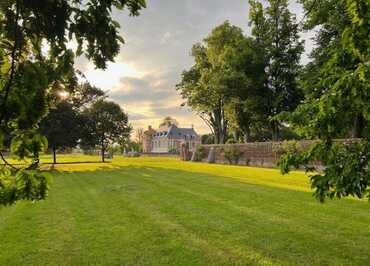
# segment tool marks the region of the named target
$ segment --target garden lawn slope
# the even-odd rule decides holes
[[[307,178],[303,173],[296,172],[282,177],[277,170],[181,162],[175,159],[149,158],[116,159],[109,163],[103,164],[95,162],[99,158],[64,156],[57,159],[65,163],[56,166],[49,198],[45,201],[36,203],[22,202],[13,207],[0,208],[0,265],[79,265],[83,264],[126,265],[206,265],[366,265],[370,265],[370,205],[367,201],[350,199],[329,201],[325,204],[320,204],[312,197]],[[44,158],[44,163],[51,159]]]

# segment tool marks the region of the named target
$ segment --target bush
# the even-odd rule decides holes
[[[241,156],[243,155],[243,152],[238,148],[240,147],[233,145],[232,145],[225,147],[223,150],[224,156],[228,161],[231,164],[238,164]]]
[[[280,155],[290,153],[296,154],[300,152],[301,148],[300,143],[297,141],[293,140],[291,141],[285,141],[281,143],[279,143],[273,144],[273,151]]]
[[[194,157],[193,161],[202,161],[207,156],[205,148],[202,146],[198,145],[196,148]]]

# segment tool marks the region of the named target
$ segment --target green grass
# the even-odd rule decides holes
[[[14,206],[0,209],[0,265],[85,265],[89,264],[112,265],[313,265],[370,265],[370,206],[367,201],[351,199],[329,201],[325,204],[320,204],[312,197],[307,178],[303,173],[297,172],[282,177],[277,170],[181,162],[175,159],[154,158],[116,159],[106,164],[94,163],[98,157],[72,157],[64,156],[59,158],[60,162],[89,161],[93,163],[58,165],[48,200],[36,203],[22,202]],[[44,163],[51,159],[44,158]]]

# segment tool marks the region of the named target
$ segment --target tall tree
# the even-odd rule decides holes
[[[312,146],[308,151],[296,153],[287,153],[282,157],[281,166],[283,172],[289,171],[289,167],[304,165],[309,170],[314,172],[311,177],[312,185],[316,189],[315,194],[322,202],[326,197],[345,197],[350,195],[358,197],[370,196],[370,136],[369,132],[370,120],[370,67],[370,2],[366,0],[354,0],[322,1],[304,0],[303,3],[307,13],[306,27],[309,29],[319,27],[316,37],[317,48],[312,53],[312,62],[307,67],[303,79],[306,95],[304,102],[290,116],[290,122],[297,130],[301,134],[307,137],[321,139],[318,143]],[[352,137],[362,137],[362,139],[350,144],[336,143],[333,138],[349,136],[349,131],[353,132]],[[325,169],[317,174],[316,169],[312,165],[312,161],[320,161],[325,165]]]
[[[145,0],[59,0],[32,1],[24,0],[6,0],[0,2],[0,141],[4,137],[3,128],[10,129],[13,140],[12,147],[25,148],[34,147],[44,147],[41,142],[37,145],[27,145],[27,143],[34,143],[43,139],[25,131],[34,129],[48,110],[50,94],[62,88],[72,90],[76,83],[73,66],[75,55],[84,55],[99,68],[106,68],[106,61],[112,61],[119,51],[119,45],[124,42],[118,32],[119,24],[112,19],[112,8],[120,9],[127,8],[131,15],[138,15],[139,10],[145,6]],[[15,169],[11,165],[9,169],[0,172],[0,194],[5,197],[0,197],[0,204],[11,204],[20,199],[40,199],[45,197],[47,189],[46,181],[39,172],[33,172],[22,169]],[[76,41],[79,46],[75,51],[68,50],[66,44],[70,41]],[[32,190],[23,185],[27,182],[34,185]],[[30,152],[18,152],[14,150],[16,154],[26,156]],[[34,159],[33,166],[37,163],[39,159]],[[0,154],[6,164],[6,159]],[[40,151],[34,150],[35,155]]]
[[[109,145],[116,143],[121,142],[123,138],[128,138],[131,131],[131,127],[128,123],[128,117],[126,113],[124,113],[119,105],[115,103],[101,99],[99,100],[83,112],[83,116],[85,117],[84,126],[84,132],[82,141],[85,145],[94,146],[100,146],[102,162],[105,162],[105,153]]]
[[[236,75],[233,76],[232,70],[228,69],[228,65],[225,61],[225,57],[230,53],[230,49],[236,49],[245,39],[241,29],[231,25],[227,20],[226,22],[215,28],[205,40],[203,44],[199,43],[194,45],[192,49],[192,56],[194,57],[195,63],[190,70],[182,72],[182,80],[177,86],[177,90],[179,90],[187,105],[197,112],[210,128],[215,137],[215,143],[225,143],[227,136],[228,123],[229,123],[225,110],[227,104],[235,84],[239,82],[240,76]]]
[[[265,69],[265,63],[264,50],[260,48],[257,42],[251,38],[246,38],[235,48],[228,51],[224,57],[226,69],[228,70],[229,80],[230,95],[226,110],[226,112],[230,125],[230,129],[234,129],[236,140],[238,135],[242,135],[245,142],[251,141],[252,134],[255,140],[260,136],[263,129],[268,122],[266,112],[267,114],[268,103],[266,100],[268,96],[268,91],[265,85],[266,78]]]
[[[293,111],[301,101],[303,95],[297,84],[297,79],[300,68],[300,57],[303,50],[303,43],[299,37],[299,28],[295,16],[288,10],[288,0],[268,0],[268,4],[265,9],[260,1],[250,0],[250,24],[252,27],[252,34],[255,38],[257,43],[264,51],[265,56],[267,81],[266,84],[269,92],[268,101],[268,113],[271,122],[272,138],[276,141],[279,137],[279,131],[280,125],[278,120],[273,118],[278,114],[285,111]]]

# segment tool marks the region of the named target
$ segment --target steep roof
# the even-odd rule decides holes
[[[179,128],[175,125],[173,125],[165,131],[163,131],[158,132],[153,136],[158,137],[165,137],[180,138],[189,137],[196,138],[200,137],[198,135],[193,128]]]
[[[188,136],[192,136],[197,137],[198,135],[193,128],[178,128],[177,126],[173,125],[172,125],[169,130],[168,135],[170,136],[177,137]]]

